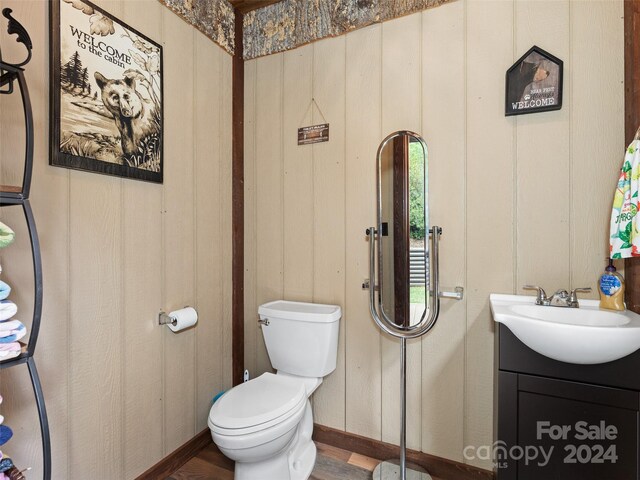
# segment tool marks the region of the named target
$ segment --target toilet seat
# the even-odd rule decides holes
[[[307,401],[307,397],[304,382],[291,377],[264,373],[263,375],[235,387],[222,396],[212,407],[209,416],[208,423],[211,430],[217,434],[227,436],[241,436],[261,431],[280,424],[302,412]]]

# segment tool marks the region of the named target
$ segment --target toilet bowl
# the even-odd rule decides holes
[[[236,462],[236,479],[245,480],[305,480],[312,469],[315,458],[315,446],[311,440],[312,420],[310,404],[303,380],[264,372],[260,377],[242,384],[230,391],[218,400],[211,410],[208,423],[214,441],[222,453]],[[305,462],[293,458],[298,451],[306,449],[313,449],[312,454],[305,457]],[[310,424],[305,428],[300,428],[304,419]]]
[[[259,312],[263,326],[263,333],[271,361],[277,373],[267,373],[234,387],[215,402],[210,411],[208,423],[214,442],[223,454],[235,461],[235,480],[308,480],[315,463],[316,448],[312,440],[313,420],[309,397],[322,382],[322,378],[334,370],[337,357],[337,340],[341,310],[338,306],[281,301],[261,305]]]

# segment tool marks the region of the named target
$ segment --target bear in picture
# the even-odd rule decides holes
[[[136,89],[134,77],[125,77],[121,79],[108,79],[99,72],[95,72],[94,76],[101,93],[102,103],[111,114],[120,133],[122,151],[126,155],[135,155],[138,151],[142,140],[151,134],[156,133],[156,123],[152,121],[151,109],[147,106],[145,101]]]
[[[513,77],[512,82],[509,87],[509,102],[517,102],[522,99],[526,87],[535,82],[540,82],[549,77],[549,71],[543,68],[541,63],[534,63],[523,61],[518,68],[518,74]]]
[[[562,105],[562,79],[563,61],[536,46],[533,47],[506,71],[506,99],[505,112],[506,116],[513,115],[558,110]]]

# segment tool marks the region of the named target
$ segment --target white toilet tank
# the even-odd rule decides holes
[[[321,378],[332,372],[336,367],[339,329],[339,321],[341,317],[341,310],[340,306],[278,300],[261,305],[258,310],[260,319],[264,321],[268,320],[268,325],[262,323],[262,331],[272,367],[278,371],[304,377]]]

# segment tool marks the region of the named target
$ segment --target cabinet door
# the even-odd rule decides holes
[[[510,453],[510,457],[525,455],[517,462],[518,480],[638,480],[638,393],[630,391],[523,375],[518,375],[517,420],[517,442],[520,449]]]
[[[517,437],[518,395],[518,374],[510,372],[499,371],[495,395],[494,414],[496,441],[493,446],[494,464],[494,469],[497,480],[517,480],[517,462],[510,460],[499,447],[504,445],[507,449],[512,446],[518,445]]]

